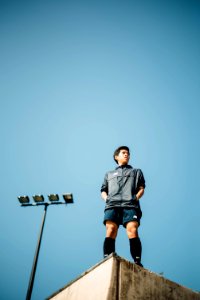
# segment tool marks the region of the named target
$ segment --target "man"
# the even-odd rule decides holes
[[[138,227],[139,227],[142,214],[140,207],[139,199],[143,196],[145,187],[145,180],[142,171],[139,169],[132,168],[128,163],[130,158],[130,152],[128,146],[121,146],[115,150],[113,157],[118,166],[115,170],[106,173],[101,189],[101,195],[106,204],[105,206],[104,219],[104,224],[106,227],[106,236],[103,248],[105,257],[115,251],[115,240],[117,236],[119,225],[123,225],[126,229],[130,244],[130,251],[135,263],[138,265],[143,267],[141,261],[142,247],[138,232]]]

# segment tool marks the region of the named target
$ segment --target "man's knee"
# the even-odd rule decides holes
[[[118,229],[117,223],[116,225],[115,223],[111,221],[107,221],[106,224],[106,237],[116,238]]]
[[[139,237],[138,236],[138,222],[129,222],[128,224],[127,222],[126,228],[127,234],[129,238]]]

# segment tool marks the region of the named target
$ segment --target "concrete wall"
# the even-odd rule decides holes
[[[187,300],[195,300],[200,299],[200,294],[193,291],[189,289],[179,285],[156,274],[144,269],[137,266],[125,260],[120,259],[119,276],[119,298],[117,299],[124,300],[130,299],[133,300],[180,300],[178,299]]]
[[[178,299],[187,300],[200,300],[200,294],[193,291],[185,287],[179,285],[175,283],[138,266],[112,253],[109,257],[93,267],[69,284],[47,299],[56,300],[180,300]]]
[[[47,299],[56,300],[64,300],[68,299],[73,300],[98,300],[107,299],[108,295],[113,295],[113,298],[109,299],[116,299],[116,291],[114,281],[117,274],[116,269],[116,265],[114,262],[113,257],[111,257],[96,265],[84,273],[78,278],[70,283],[62,289],[49,298]]]

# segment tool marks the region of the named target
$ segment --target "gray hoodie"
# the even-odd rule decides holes
[[[140,187],[145,188],[145,180],[141,169],[136,169],[129,165],[121,165],[123,166],[118,166],[115,170],[107,172],[104,178],[104,181],[101,188],[101,192],[105,191],[108,195],[106,200],[106,204],[105,209],[117,207],[131,208],[132,207],[140,209],[140,205],[138,201],[135,196],[137,193]]]

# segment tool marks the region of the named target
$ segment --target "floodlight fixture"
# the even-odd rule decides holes
[[[62,205],[66,204],[73,203],[73,197],[72,193],[67,193],[62,195],[64,199],[65,202],[61,201],[59,201],[59,195],[57,194],[50,194],[49,193],[48,198],[51,203],[45,201],[44,196],[42,195],[36,195],[32,196],[35,203],[29,203],[30,201],[28,196],[18,196],[18,199],[21,204],[21,206],[27,207],[40,206],[40,205],[44,206],[44,212],[38,240],[34,258],[31,272],[27,291],[26,300],[31,300],[31,298],[33,287],[35,276],[37,265],[40,248],[43,232],[46,217],[47,211],[48,206],[50,206],[54,204]]]
[[[73,194],[69,193],[65,194],[63,194],[64,201],[68,204],[73,203]]]
[[[28,204],[30,201],[28,196],[18,196],[18,199],[21,204]]]
[[[57,194],[50,194],[48,195],[49,201],[54,202],[58,201],[59,199],[59,195]]]
[[[44,196],[42,195],[35,195],[34,194],[33,199],[36,203],[39,203],[44,202]]]

